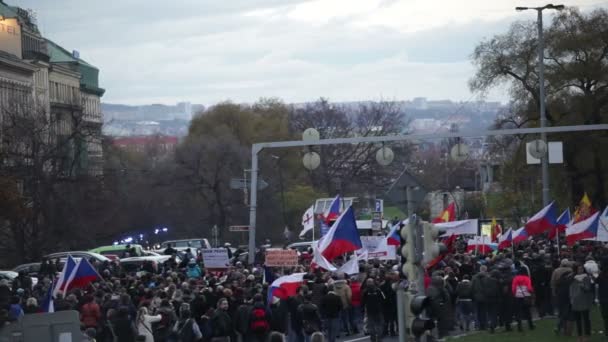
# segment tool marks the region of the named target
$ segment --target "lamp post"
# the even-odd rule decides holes
[[[562,10],[566,7],[563,5],[558,5],[548,4],[541,7],[516,7],[516,11],[533,10],[537,11],[538,41],[538,58],[539,80],[539,87],[540,127],[542,128],[546,127],[545,98],[544,69],[544,48],[543,25],[543,20],[542,11],[546,9],[558,10]],[[542,181],[542,190],[543,206],[547,206],[550,200],[549,187],[548,158],[547,152],[541,159]],[[546,145],[547,143],[546,132],[541,132],[541,139]]]
[[[287,225],[287,220],[285,210],[284,186],[283,179],[282,167],[281,162],[282,158],[278,156],[274,155],[270,156],[277,161],[278,170],[279,182],[281,197],[281,207],[282,211],[283,223],[286,227]]]

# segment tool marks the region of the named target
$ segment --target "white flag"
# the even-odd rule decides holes
[[[319,250],[318,241],[313,242],[313,258],[312,263],[316,264],[319,267],[328,271],[332,272],[337,270],[337,268],[332,264],[323,256]]]
[[[338,273],[342,272],[348,275],[352,275],[360,273],[359,265],[359,261],[363,260],[367,260],[368,256],[368,251],[364,250],[360,255],[354,254],[351,257],[351,259],[340,267],[337,272]]]
[[[303,229],[299,236],[302,237],[309,231],[314,229],[314,222],[315,224],[314,217],[314,206],[311,206],[311,207],[307,209],[302,218],[302,223]]]

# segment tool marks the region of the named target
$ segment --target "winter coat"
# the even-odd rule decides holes
[[[586,274],[579,274],[574,277],[569,289],[570,299],[570,303],[573,311],[587,311],[591,309],[593,303],[594,295],[593,288],[590,277]]]
[[[357,281],[353,281],[350,285],[351,291],[351,304],[353,307],[357,307],[361,306],[361,285],[362,284]]]
[[[604,270],[606,271],[602,271],[596,281],[597,281],[598,285],[598,298],[600,303],[604,304],[608,304],[608,270]]]
[[[149,315],[144,315],[137,324],[138,334],[146,337],[145,342],[154,342],[154,338],[151,324],[160,321],[162,316],[160,315],[153,316]]]
[[[499,301],[500,295],[500,286],[498,280],[492,277],[487,273],[481,272],[474,276],[472,281],[473,293],[474,300],[479,303],[495,303]]]
[[[331,291],[324,296],[321,301],[320,310],[324,318],[329,319],[338,318],[342,309],[342,300],[335,292]]]
[[[86,327],[98,327],[98,322],[101,317],[101,312],[100,308],[98,304],[94,302],[90,302],[83,305],[81,309],[81,313],[80,317],[82,324]]]
[[[346,309],[350,308],[352,299],[352,293],[351,288],[348,284],[346,280],[338,280],[334,282],[334,290],[336,294],[337,295],[341,298],[342,302],[342,306],[345,310]]]
[[[322,298],[326,294],[327,288],[327,287],[324,282],[323,284],[322,282],[317,282],[312,285],[312,303],[314,304],[318,307],[320,307]]]
[[[365,309],[366,314],[369,316],[378,317],[382,317],[384,309],[383,308],[386,298],[384,294],[380,289],[375,286],[371,286],[373,287],[367,288],[363,291],[362,300],[362,304]]]
[[[289,312],[287,302],[282,300],[277,303],[271,305],[271,317],[270,326],[272,331],[277,331],[283,333],[287,332]]]
[[[463,280],[457,285],[456,290],[456,295],[458,299],[463,300],[469,299],[472,300],[473,298],[473,294],[471,281],[467,280]]]
[[[557,296],[558,294],[558,288],[559,284],[558,284],[563,275],[567,273],[572,272],[572,268],[570,267],[558,267],[552,273],[550,282],[551,288],[553,292],[553,295]]]
[[[385,296],[384,314],[386,319],[390,319],[394,318],[397,314],[397,305],[396,292],[393,288],[391,281],[386,281],[379,287]]]
[[[427,296],[430,297],[431,307],[430,316],[438,320],[440,331],[449,331],[452,323],[451,306],[451,298],[445,286],[444,281],[441,277],[432,277],[431,284],[426,291]]]
[[[514,277],[512,283],[512,295],[516,298],[521,298],[530,297],[534,291],[530,277],[523,275],[519,275]]]
[[[202,276],[202,272],[199,266],[195,264],[189,264],[187,268],[187,274],[188,278],[192,279],[195,278],[199,278]]]
[[[221,337],[232,336],[234,331],[232,320],[226,311],[220,309],[216,309],[211,319],[211,325],[213,330],[212,333],[214,337]]]

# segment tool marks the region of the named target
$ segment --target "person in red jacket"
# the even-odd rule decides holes
[[[515,299],[515,310],[518,327],[518,331],[523,331],[522,326],[522,319],[526,319],[528,323],[530,330],[533,330],[535,327],[532,321],[531,311],[532,297],[534,291],[531,280],[527,273],[526,269],[522,268],[518,270],[518,275],[513,278],[512,285],[512,294]]]
[[[362,312],[361,305],[361,284],[356,277],[353,277],[350,282],[351,294],[351,302],[349,318],[350,318],[350,324],[353,329],[353,334],[358,334],[361,323]]]
[[[95,302],[95,298],[91,295],[87,295],[85,298],[85,304],[81,307],[80,317],[82,325],[86,328],[92,328],[97,329],[98,323],[101,316],[101,311],[99,305]]]

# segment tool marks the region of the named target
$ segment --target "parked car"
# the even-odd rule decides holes
[[[196,250],[212,248],[208,240],[204,238],[200,239],[192,239],[170,240],[161,243],[160,247],[156,252],[163,253],[166,248],[170,245],[176,250],[180,251],[184,251],[189,248],[194,252]]]
[[[145,256],[125,258],[120,260],[120,265],[123,270],[127,272],[136,272],[140,270],[144,263],[148,262],[152,262],[155,271],[157,272],[161,271],[159,265],[160,265],[169,259],[172,256],[166,255],[158,255],[154,256]],[[181,260],[176,256],[176,261],[178,264]]]
[[[32,277],[37,277],[39,272],[40,272],[41,263],[39,262],[35,262],[37,263],[29,263],[16,266],[12,271],[19,273],[19,272],[23,271],[28,275]]]
[[[0,271],[0,280],[7,280],[10,287],[12,284],[14,280],[18,275],[18,273],[14,271],[11,271],[7,270],[5,271]],[[30,277],[32,280],[32,289],[38,282],[38,278],[36,277]]]
[[[287,248],[289,249],[293,249],[297,250],[300,254],[303,252],[308,252],[310,248],[312,248],[313,241],[306,241],[304,242],[296,242],[288,245]]]
[[[121,259],[125,256],[126,253],[129,253],[129,257],[142,256],[143,254],[143,246],[136,244],[119,244],[115,245],[103,246],[89,250],[89,252],[97,253],[105,256],[111,259],[115,260],[116,258]],[[127,247],[127,246],[129,246],[129,251]]]
[[[86,251],[70,251],[68,252],[62,252],[54,253],[44,256],[43,258],[48,260],[52,260],[59,259],[62,264],[64,263],[68,256],[72,256],[74,259],[78,259],[85,258],[89,260],[93,259],[100,262],[105,262],[105,261],[109,262],[112,260],[104,256],[97,253]]]

